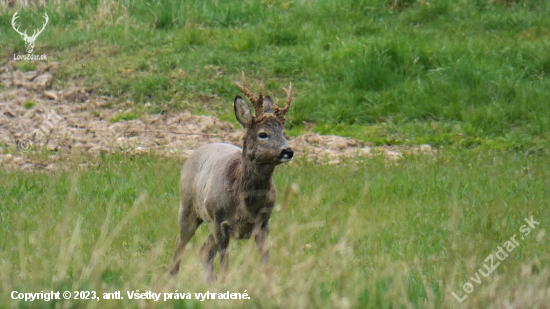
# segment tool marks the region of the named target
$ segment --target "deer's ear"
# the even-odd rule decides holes
[[[270,97],[271,96],[266,96],[263,101],[263,107],[264,113],[268,113],[273,112],[273,102]]]
[[[248,105],[244,99],[240,96],[236,96],[234,101],[234,105],[235,115],[238,121],[245,127],[249,126],[252,122],[252,117],[250,109]]]

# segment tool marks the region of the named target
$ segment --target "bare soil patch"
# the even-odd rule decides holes
[[[111,98],[96,95],[93,91],[84,87],[82,83],[74,82],[63,89],[52,88],[52,82],[60,70],[60,63],[43,64],[34,71],[26,72],[16,71],[12,61],[0,67],[0,145],[6,145],[0,151],[0,162],[3,166],[29,170],[35,169],[56,170],[61,157],[77,153],[89,153],[94,155],[104,152],[109,153],[122,151],[131,154],[147,153],[154,151],[159,154],[169,156],[187,157],[194,149],[207,143],[223,142],[241,145],[243,130],[211,116],[194,115],[186,111],[178,113],[154,114],[143,113],[138,119],[113,121],[121,116],[136,113],[129,107],[109,108]],[[361,141],[338,136],[309,133],[298,137],[289,137],[291,146],[298,156],[304,156],[310,160],[332,164],[337,163],[343,158],[359,156],[369,157],[377,152],[392,160],[399,159],[403,153],[434,152],[429,145],[414,146],[372,147]],[[45,148],[52,153],[47,159],[37,162],[25,154]]]

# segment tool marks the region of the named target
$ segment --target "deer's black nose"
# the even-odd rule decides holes
[[[281,151],[280,158],[283,159],[291,159],[293,157],[294,153],[294,151],[290,148],[286,148]]]

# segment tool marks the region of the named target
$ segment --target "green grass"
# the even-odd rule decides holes
[[[157,113],[186,110],[235,122],[231,103],[238,90],[234,84],[244,70],[254,90],[261,84],[281,99],[285,93],[279,88],[292,81],[296,93],[286,126],[289,134],[298,135],[308,131],[354,137],[376,145],[431,144],[439,149],[435,155],[409,156],[394,162],[378,157],[361,161],[354,159],[338,165],[320,165],[297,160],[277,168],[274,179],[280,195],[271,222],[271,265],[274,275],[273,296],[260,270],[259,257],[252,241],[230,243],[230,271],[227,281],[209,287],[202,276],[198,252],[210,229],[202,225],[186,251],[179,276],[172,279],[167,273],[177,233],[178,181],[182,160],[122,154],[104,155],[98,158],[72,156],[67,162],[98,161],[89,167],[55,172],[18,172],[0,168],[0,307],[155,307],[149,301],[128,299],[125,291],[184,292],[247,292],[251,299],[234,301],[194,300],[158,302],[159,307],[190,308],[230,307],[265,308],[464,308],[541,307],[547,304],[549,285],[550,168],[548,158],[550,143],[550,57],[548,51],[550,2],[543,0],[437,0],[428,2],[411,0],[281,1],[92,1],[68,0],[61,5],[49,0],[46,9],[0,8],[1,63],[24,51],[24,43],[9,24],[16,9],[20,10],[22,30],[38,26],[45,10],[51,21],[37,41],[34,51],[62,64],[62,70],[54,78],[54,86],[62,88],[75,79],[97,94],[111,97],[112,107],[126,110],[109,121],[133,120],[148,112]],[[519,232],[527,216],[541,223],[481,284],[471,281],[488,255]],[[11,300],[10,292],[93,291],[99,293],[121,291],[125,300],[27,302]],[[461,305],[451,294],[465,295],[462,286],[470,281],[475,289]],[[34,71],[40,63],[16,61],[15,67],[22,71]],[[42,150],[36,159],[47,160],[51,153]]]
[[[547,51],[550,34],[550,2],[545,0],[517,1],[466,0],[462,1],[439,0],[427,2],[407,1],[267,1],[221,2],[128,0],[119,2],[78,1],[72,0],[61,6],[50,4],[46,8],[51,22],[38,39],[35,53],[48,54],[50,61],[60,61],[65,68],[54,83],[59,85],[74,78],[83,78],[101,94],[111,96],[120,102],[131,100],[137,106],[151,101],[153,112],[189,109],[197,113],[214,114],[223,119],[230,119],[232,98],[240,92],[234,85],[243,70],[256,88],[261,81],[270,92],[280,97],[285,93],[279,88],[293,81],[295,97],[288,124],[290,132],[299,132],[304,122],[313,123],[316,132],[344,134],[377,144],[420,144],[444,145],[536,151],[549,146],[550,127],[549,92],[550,57]],[[0,34],[6,47],[1,53],[6,56],[24,52],[23,40],[9,26],[14,9],[4,9],[0,17]],[[44,9],[39,8],[32,10],[20,10],[20,24],[37,27]]]
[[[121,120],[126,121],[137,119],[139,117],[137,113],[132,111],[128,112],[124,112],[117,115],[109,119],[109,122],[113,123]]]
[[[18,61],[20,62],[15,62],[15,68],[23,72],[26,72],[35,70],[36,66],[36,64],[32,61]]]
[[[36,104],[35,102],[31,101],[25,101],[23,105],[25,109],[29,109],[33,108]]]
[[[198,250],[210,232],[207,226],[200,227],[185,254],[180,275],[173,280],[167,272],[177,232],[179,161],[147,156],[127,157],[121,154],[101,157],[97,168],[53,173],[0,171],[0,249],[1,307],[28,307],[30,303],[11,301],[9,293],[13,290],[26,292],[92,290],[98,293],[136,290],[162,292],[247,291],[252,299],[244,301],[160,301],[160,307],[279,307],[424,308],[460,307],[450,292],[463,296],[462,287],[483,263],[484,258],[520,230],[526,217],[532,217],[541,224],[520,243],[491,275],[481,281],[461,306],[471,308],[497,307],[506,301],[524,301],[529,307],[542,299],[549,287],[548,268],[550,244],[548,238],[550,191],[548,184],[550,167],[546,157],[461,150],[444,152],[434,156],[410,156],[392,164],[379,157],[361,163],[353,160],[341,165],[321,166],[299,160],[276,169],[275,182],[279,192],[278,205],[271,221],[271,250],[275,295],[270,297],[265,277],[261,274],[258,255],[252,240],[230,243],[230,273],[226,282],[209,287],[202,276]],[[147,306],[147,301],[127,300],[88,302],[80,300],[50,302],[48,306],[95,307]],[[299,186],[299,192],[292,193],[291,184]],[[286,201],[282,198],[286,189],[291,192]]]

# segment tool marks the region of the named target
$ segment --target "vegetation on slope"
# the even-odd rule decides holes
[[[73,0],[20,11],[19,23],[28,28],[39,26],[42,14],[48,12],[50,23],[37,41],[35,54],[48,54],[50,61],[60,61],[65,69],[55,84],[60,85],[72,79],[83,79],[100,94],[111,96],[120,102],[128,100],[137,105],[152,102],[151,113],[188,109],[198,113],[213,113],[225,120],[234,121],[229,106],[238,90],[234,85],[243,70],[256,87],[262,82],[269,91],[283,98],[281,87],[293,82],[296,95],[288,127],[293,135],[308,128],[321,133],[350,136],[377,144],[412,144],[428,143],[439,146],[474,147],[539,151],[549,145],[550,127],[550,78],[550,56],[548,52],[550,35],[550,2],[543,0],[532,1],[438,0],[429,2],[396,0],[388,1],[349,0],[345,1],[157,1],[134,0],[118,1],[81,1]],[[16,8],[3,8],[0,17],[0,35],[4,44],[3,59],[24,51],[23,42],[9,24]],[[28,63],[17,62],[23,69],[31,69]]]

